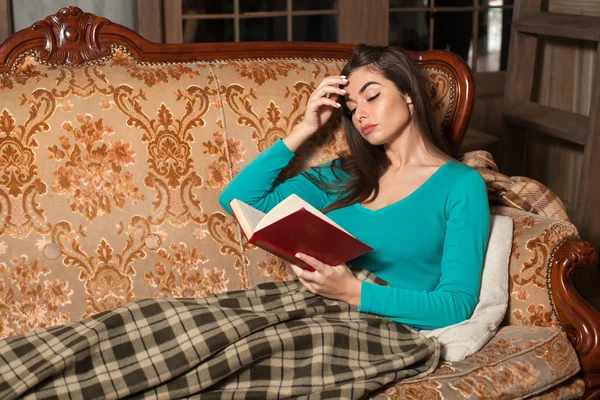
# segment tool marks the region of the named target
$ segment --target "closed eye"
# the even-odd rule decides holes
[[[380,93],[377,93],[377,94],[367,99],[367,101],[371,102],[372,101],[376,99],[378,96],[379,98]]]
[[[381,93],[378,93],[368,98],[367,101],[370,102],[378,98],[380,94]],[[356,108],[348,111],[350,115],[354,115]]]

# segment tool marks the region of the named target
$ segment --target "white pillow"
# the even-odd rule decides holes
[[[491,219],[490,232],[487,249],[484,260],[479,300],[471,317],[463,322],[446,327],[432,330],[420,330],[420,334],[437,337],[441,345],[441,358],[448,361],[460,361],[481,349],[494,335],[505,314],[508,304],[509,297],[508,288],[509,260],[512,247],[513,235],[513,220],[509,217],[492,215]]]

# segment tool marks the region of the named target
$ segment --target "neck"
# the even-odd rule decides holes
[[[394,171],[401,171],[407,168],[418,166],[429,165],[439,163],[440,158],[437,152],[433,152],[428,149],[424,141],[421,133],[412,122],[393,142],[383,145],[386,155],[390,161],[390,169]]]

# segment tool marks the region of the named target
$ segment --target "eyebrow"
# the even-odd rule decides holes
[[[375,84],[379,85],[381,84],[375,81],[368,81],[362,86],[358,93],[360,95],[365,91],[367,87],[373,84]],[[348,98],[347,101],[349,101],[356,102],[350,98]]]

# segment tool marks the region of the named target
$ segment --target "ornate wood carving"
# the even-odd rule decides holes
[[[445,132],[447,138],[451,148],[455,150],[455,157],[461,144],[469,122],[473,106],[474,96],[474,79],[472,71],[460,56],[448,51],[432,50],[423,52],[409,52],[415,61],[424,67],[440,69],[448,73],[452,76],[454,83],[455,103],[448,116],[448,120],[452,127]]]
[[[110,55],[110,46],[99,42],[99,32],[105,24],[110,24],[109,20],[84,12],[79,8],[70,6],[63,8],[56,14],[35,23],[32,28],[40,30],[44,33],[46,40],[45,48],[37,52],[42,60],[54,63],[70,65],[77,65]]]
[[[568,239],[560,245],[555,254],[551,274],[551,286],[552,298],[560,318],[561,324],[575,348],[579,357],[586,386],[586,399],[600,399],[600,314],[578,294],[571,280],[572,273],[581,268],[594,266],[596,258],[593,246],[589,243],[578,239]]]

